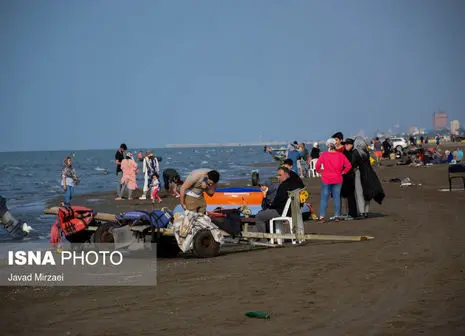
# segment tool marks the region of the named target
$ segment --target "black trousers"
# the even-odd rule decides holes
[[[348,214],[352,217],[354,218],[358,216],[358,212],[356,200],[355,193],[349,193],[351,194],[347,195],[348,205]]]
[[[355,174],[352,172],[349,173],[343,176],[343,184],[341,192],[341,197],[347,199],[348,203],[348,213],[351,217],[355,217],[354,218],[358,216],[358,211],[355,194]]]

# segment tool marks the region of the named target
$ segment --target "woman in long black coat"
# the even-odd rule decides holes
[[[347,199],[348,215],[353,218],[358,217],[357,204],[355,196],[355,173],[353,167],[348,173],[343,175],[343,182],[341,190],[341,198]],[[353,166],[353,148],[354,140],[349,138],[345,139],[343,143],[345,147],[343,153],[351,163]]]
[[[380,204],[381,204],[385,197],[384,191],[380,181],[376,173],[373,169],[370,163],[370,159],[365,140],[360,137],[356,137],[354,141],[354,149],[352,155],[352,164],[355,174],[355,193],[358,211],[360,215],[366,218],[368,217],[369,207],[371,201],[373,200]]]

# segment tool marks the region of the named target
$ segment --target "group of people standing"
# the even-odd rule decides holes
[[[392,144],[389,138],[386,138],[382,143],[379,138],[377,136],[373,142],[373,148],[376,159],[377,163],[378,162],[383,159],[389,159],[392,151]]]
[[[136,175],[140,173],[137,163],[131,152],[127,152],[127,146],[123,143],[117,151],[115,155],[116,168],[117,196],[114,200],[122,200],[126,192],[128,193],[128,200],[132,200],[132,192],[138,188],[136,179]],[[203,186],[202,181],[199,182],[201,186],[198,186],[197,179],[199,172],[192,172],[184,183],[178,171],[172,168],[167,168],[162,171],[163,185],[166,192],[174,197],[181,199],[181,204],[185,204],[188,207],[194,207],[197,203],[190,198],[198,198],[197,190]],[[138,158],[142,163],[142,171],[144,178],[144,182],[142,194],[138,199],[145,200],[149,198],[154,202],[156,201],[160,203],[162,200],[159,194],[161,188],[160,177],[160,166],[157,158],[153,152],[149,151],[144,154],[139,153]],[[207,173],[206,177],[210,182],[206,188],[207,189],[219,180],[219,175],[216,171],[207,169],[206,173],[202,171],[200,174]],[[191,187],[194,191],[188,190]]]
[[[301,179],[305,177],[310,166],[311,159],[318,159],[320,155],[320,150],[318,142],[315,142],[312,149],[310,154],[304,143],[299,143],[295,141],[289,145],[286,152],[285,159],[290,159],[293,163],[291,170],[300,175]]]
[[[117,151],[115,155],[117,191],[116,189],[117,196],[114,200],[122,200],[124,195],[128,193],[128,200],[132,200],[132,192],[138,188],[136,175],[140,173],[137,162],[134,158],[132,153],[127,151],[127,146],[123,143]],[[159,163],[153,152],[149,151],[139,157],[142,161],[142,171],[144,175],[144,182],[142,195],[139,199],[143,200],[147,199],[147,194],[150,190],[150,197],[154,203],[156,201],[161,202],[161,197],[157,194],[160,188],[159,177]]]
[[[368,218],[369,204],[373,200],[381,204],[385,196],[381,183],[378,178],[370,163],[370,157],[365,140],[361,137],[343,139],[343,134],[339,132],[333,135],[326,143],[327,151],[322,153],[316,164],[316,171],[321,174],[322,185],[319,222],[322,223],[326,221],[326,211],[330,195],[333,199],[335,212],[334,221],[339,221],[341,217],[342,199],[347,199],[348,218]]]

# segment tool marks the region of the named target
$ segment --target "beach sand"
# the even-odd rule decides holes
[[[428,335],[465,335],[465,192],[441,192],[436,190],[448,186],[446,165],[425,168],[395,167],[380,167],[376,169],[382,180],[407,176],[420,186],[402,187],[397,183],[383,182],[387,196],[383,205],[372,205],[373,217],[366,220],[321,224],[306,222],[306,232],[375,236],[375,240],[349,243],[310,242],[304,246],[261,250],[226,254],[210,259],[179,258],[158,261],[158,285],[153,287],[117,287],[1,288],[1,330],[4,335],[290,335],[413,335],[421,332]],[[114,201],[112,192],[90,196],[104,201],[82,203],[104,212],[118,212],[141,207],[150,210],[150,201]],[[319,198],[319,179],[308,179],[311,201],[318,214]],[[246,311],[263,311],[272,315],[270,320],[252,319],[243,316]],[[81,204],[85,197],[77,196],[74,203]],[[161,206],[174,205],[165,198]]]

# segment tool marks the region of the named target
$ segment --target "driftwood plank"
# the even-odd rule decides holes
[[[361,241],[374,239],[374,237],[368,236],[354,236],[332,235],[305,234],[303,237],[304,240],[319,240],[342,241]],[[245,238],[249,238],[270,239],[272,238],[277,239],[298,239],[295,234],[272,234],[268,233],[248,232],[243,232],[242,236]]]
[[[97,220],[108,221],[116,221],[116,215],[107,213],[97,212],[97,214],[93,217]],[[54,214],[56,215],[58,213],[59,207],[54,207],[44,210],[44,214]]]

